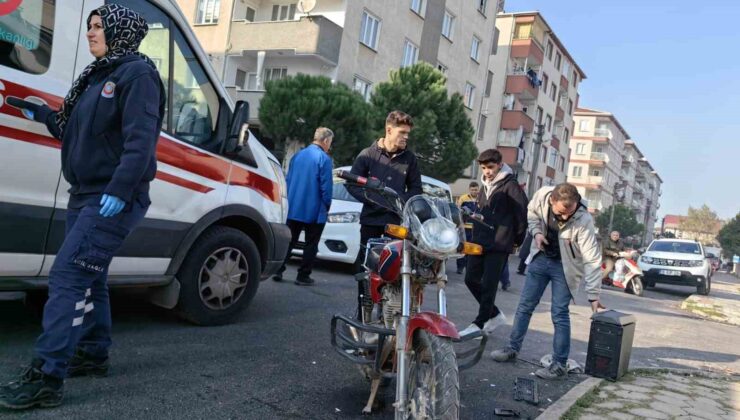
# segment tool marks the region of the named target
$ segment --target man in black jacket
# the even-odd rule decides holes
[[[616,261],[619,257],[620,252],[624,251],[625,247],[620,238],[620,232],[616,231],[612,231],[609,237],[603,245],[602,247],[603,251],[603,256],[602,258],[605,265],[605,268],[602,274],[602,280],[607,279],[609,275],[614,268]]]
[[[393,111],[386,117],[385,132],[385,137],[379,139],[359,154],[352,167],[351,173],[368,178],[376,178],[395,191],[405,200],[411,197],[422,193],[421,173],[418,168],[416,156],[411,151],[407,150],[408,135],[413,127],[412,117],[400,111]],[[348,187],[348,191],[351,195],[364,204],[360,217],[361,231],[361,248],[355,263],[355,273],[363,272],[362,264],[368,239],[382,237],[386,224],[400,224],[400,219],[397,215],[369,200],[366,196],[366,190],[359,188]],[[374,194],[369,196],[382,203],[384,199]]]
[[[494,305],[498,284],[509,255],[515,245],[521,244],[525,237],[527,226],[527,197],[519,185],[510,167],[502,162],[502,154],[493,148],[482,152],[477,159],[481,169],[483,189],[478,198],[478,207],[484,223],[474,223],[472,241],[483,246],[483,254],[479,256],[469,256],[466,272],[465,283],[479,304],[479,312],[474,321],[464,330],[459,333],[465,335],[482,330],[486,333],[490,333],[497,327],[506,323],[505,315]]]

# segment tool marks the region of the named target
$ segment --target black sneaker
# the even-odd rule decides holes
[[[80,349],[76,349],[74,356],[70,360],[68,366],[68,376],[71,377],[85,376],[96,377],[105,377],[108,375],[109,367],[109,360],[107,357],[103,359],[95,358]]]
[[[43,363],[41,360],[34,360],[30,366],[24,370],[20,378],[1,387],[0,388],[0,407],[3,407],[16,410],[29,409],[37,406],[45,408],[54,407],[61,405],[63,398],[63,379],[54,377],[46,374],[40,370]]]
[[[297,285],[304,286],[310,286],[314,285],[315,281],[315,280],[307,276],[303,277],[299,277],[293,282]]]

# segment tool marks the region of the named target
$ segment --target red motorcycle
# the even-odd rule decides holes
[[[482,247],[465,241],[459,209],[448,201],[416,195],[404,203],[395,192],[377,180],[360,177],[342,170],[337,176],[346,180],[349,187],[362,188],[368,199],[399,215],[403,225],[387,225],[385,230],[388,237],[369,240],[363,261],[367,272],[357,276],[359,294],[357,308],[353,316],[335,315],[331,323],[332,346],[344,357],[360,365],[363,375],[371,381],[371,394],[362,413],[371,414],[381,382],[396,378],[395,418],[404,420],[421,418],[455,419],[459,417],[459,384],[458,371],[471,367],[479,361],[488,339],[479,332],[463,337],[459,336],[457,328],[446,316],[446,260],[464,255],[481,255]],[[422,310],[425,286],[437,284],[437,312]],[[466,342],[478,337],[482,340],[472,348],[456,353],[452,343]]]

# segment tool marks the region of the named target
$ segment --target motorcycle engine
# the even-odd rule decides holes
[[[395,328],[395,320],[396,316],[401,314],[402,310],[402,292],[401,288],[388,285],[382,288],[382,298],[383,318],[385,327],[391,329]]]

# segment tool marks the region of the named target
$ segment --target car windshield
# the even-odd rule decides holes
[[[681,253],[701,255],[701,249],[697,243],[682,242],[662,241],[656,241],[650,246],[649,251],[668,252]]]
[[[359,202],[354,197],[350,195],[345,186],[344,182],[335,182],[333,186],[333,194],[332,199],[353,202]]]

